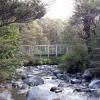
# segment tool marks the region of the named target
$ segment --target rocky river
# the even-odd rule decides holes
[[[0,86],[0,100],[100,100],[100,80],[98,79],[94,79],[90,82],[88,82],[84,79],[80,73],[78,73],[75,75],[67,74],[58,69],[58,66],[56,65],[41,65],[37,66],[30,66],[24,67],[24,66],[18,69],[16,69],[16,72],[13,77],[11,81],[12,82],[6,83],[1,83]]]

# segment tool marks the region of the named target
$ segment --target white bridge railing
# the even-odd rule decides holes
[[[47,57],[51,56],[55,56],[62,55],[68,52],[69,51],[69,47],[64,44],[57,44],[53,45],[34,45],[36,46],[28,45],[22,45],[20,46],[20,50],[23,54],[28,55],[30,55],[33,56],[31,55],[35,56],[33,55],[38,56],[49,56]]]

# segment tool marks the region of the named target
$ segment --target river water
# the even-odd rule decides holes
[[[31,67],[27,68],[23,67],[17,70],[17,74],[19,71],[22,76],[22,73],[26,74],[27,72],[27,75],[32,77],[33,76],[37,76],[41,77],[44,81],[44,84],[43,84],[36,86],[30,86],[23,89],[20,89],[12,88],[11,93],[12,93],[12,97],[13,99],[11,100],[100,100],[100,98],[94,95],[94,93],[78,92],[74,91],[74,89],[79,87],[83,88],[82,85],[78,84],[74,84],[74,85],[69,82],[67,82],[67,81],[56,77],[53,73],[55,70],[58,70],[57,65],[43,65],[39,66]],[[58,87],[60,83],[61,86],[59,87],[63,90],[61,92],[57,93],[51,91],[49,90],[53,87]],[[19,83],[23,80],[20,79],[16,81],[16,82],[18,81]],[[11,99],[6,99],[9,100]],[[2,100],[1,98],[0,100]]]

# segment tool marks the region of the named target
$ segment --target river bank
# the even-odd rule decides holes
[[[24,67],[24,66],[18,69],[16,69],[16,72],[11,81],[12,82],[6,83],[1,83],[0,86],[0,100],[99,100],[100,98],[100,90],[99,92],[100,81],[99,79],[95,79],[90,82],[88,82],[83,79],[82,80],[82,75],[79,73],[75,74],[77,75],[72,75],[67,73],[67,74],[58,69],[58,66],[56,65],[42,65],[38,66],[32,66]]]

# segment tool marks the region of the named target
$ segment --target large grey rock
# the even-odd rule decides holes
[[[15,89],[20,89],[23,85],[23,81],[21,80],[17,80],[19,81],[12,81],[11,84],[12,82],[12,87],[17,88]]]
[[[74,84],[81,84],[82,80],[78,79],[71,79],[71,83]]]
[[[73,92],[77,91],[78,92],[85,92],[89,93],[93,92],[93,90],[86,88],[77,88],[73,90]]]
[[[30,86],[38,86],[39,85],[44,84],[44,80],[41,78],[37,76],[33,76],[35,77],[26,78],[28,79],[23,80],[24,83],[29,85]]]
[[[90,82],[92,83],[89,84],[89,88],[98,89],[100,89],[100,80],[96,79]]]
[[[57,98],[57,95],[53,92],[50,91],[44,87],[40,87],[36,86],[37,87],[34,87],[28,91],[26,96],[26,100],[54,100],[54,98]]]
[[[69,82],[70,78],[67,74],[65,74],[64,73],[63,78],[66,82]]]
[[[93,75],[91,71],[91,68],[86,70],[85,71],[82,76],[86,81],[90,81],[93,77]]]
[[[57,76],[57,74],[61,74],[63,73],[59,70],[54,70],[53,73],[53,75]]]
[[[58,93],[62,92],[63,89],[60,87],[53,87],[49,90],[56,93]]]
[[[26,94],[28,91],[29,90],[29,86],[27,84],[23,84],[23,86],[19,89],[17,90],[17,94]]]
[[[52,76],[52,79],[55,80],[58,78],[56,76]]]
[[[57,78],[61,79],[65,79],[63,77],[63,74],[59,73],[55,76],[57,76]]]

